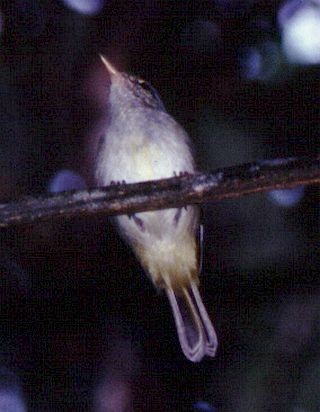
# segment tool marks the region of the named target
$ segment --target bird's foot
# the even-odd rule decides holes
[[[179,177],[188,176],[191,174],[187,171],[181,171],[177,174],[174,170],[173,173],[174,177]]]
[[[117,186],[126,184],[126,181],[124,180],[120,181],[116,181],[112,180],[111,182],[110,180],[110,185],[112,186],[116,185]]]

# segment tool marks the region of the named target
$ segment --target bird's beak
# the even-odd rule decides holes
[[[104,56],[100,54],[100,57],[103,63],[106,67],[110,75],[118,75],[119,73]]]

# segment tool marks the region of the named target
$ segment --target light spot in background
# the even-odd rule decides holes
[[[5,368],[0,368],[0,412],[26,412],[27,410],[24,402],[19,380],[17,376],[9,370]]]
[[[128,383],[123,380],[118,381],[116,379],[112,380],[106,380],[103,385],[101,385],[97,391],[96,396],[96,401],[95,412],[114,411],[120,411],[131,410],[130,406],[132,402],[132,395],[130,387]]]
[[[296,205],[300,202],[304,195],[304,186],[300,186],[292,189],[287,189],[275,190],[268,192],[267,196],[271,202],[278,206],[288,208],[292,207]]]
[[[23,401],[20,398],[16,393],[8,391],[8,392],[4,391],[0,391],[0,411],[5,412],[26,412],[26,408]]]
[[[72,10],[81,14],[90,15],[88,16],[94,15],[100,12],[104,6],[105,2],[104,0],[62,0],[65,5]]]
[[[86,185],[84,179],[78,174],[70,170],[64,169],[66,170],[61,170],[56,173],[50,181],[48,187],[48,191],[51,193],[55,193],[63,191],[75,190],[79,190],[86,189]]]
[[[220,30],[219,26],[212,21],[204,20],[195,20],[185,26],[180,35],[181,45],[193,51],[201,53],[213,52],[216,46],[220,39]]]
[[[205,401],[199,401],[194,404],[194,411],[205,412],[215,412],[217,411],[216,408],[215,408],[207,402]]]
[[[94,412],[119,411],[131,411],[133,403],[133,395],[132,388],[137,378],[137,373],[140,367],[140,356],[135,347],[134,349],[130,339],[117,335],[118,331],[113,331],[108,336],[110,343],[111,350],[108,354],[104,368],[104,375],[97,386],[94,395]]]
[[[257,45],[245,47],[242,51],[240,59],[241,73],[243,78],[247,80],[264,81],[272,80],[278,73],[282,62],[281,55],[278,44],[272,41],[268,40]]]
[[[250,47],[245,50],[245,54],[242,61],[242,66],[244,77],[251,80],[252,79],[256,79],[259,77],[262,70],[262,56],[257,47]]]
[[[283,7],[279,10],[278,17],[278,21],[282,34],[282,45],[284,53],[289,61],[292,63],[301,64],[320,64],[320,1],[306,1],[290,0],[285,3]]]

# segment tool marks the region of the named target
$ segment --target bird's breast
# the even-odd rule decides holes
[[[125,181],[129,183],[167,178],[183,172],[193,173],[194,169],[194,164],[189,145],[189,138],[179,124],[164,112],[152,111],[150,115],[151,119],[143,113],[133,115],[129,112],[126,119],[111,118],[107,128],[104,133],[104,141],[100,151],[97,155],[97,161],[96,176],[98,184],[107,185],[112,181]]]

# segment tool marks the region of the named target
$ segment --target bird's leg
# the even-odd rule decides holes
[[[143,220],[134,214],[129,214],[131,215],[128,215],[129,220],[131,220],[132,219],[139,228],[142,231],[146,230],[145,229]],[[112,181],[111,180],[110,185],[122,185],[126,184],[126,181],[124,180],[120,181]]]
[[[174,217],[174,222],[175,226],[177,226],[181,216],[182,212],[182,208],[178,208],[176,213]],[[181,176],[179,177],[185,176],[189,176],[190,174],[189,172],[185,171],[180,171],[178,175],[177,174],[174,170],[173,173],[174,177]],[[187,210],[187,205],[183,206],[184,211],[185,210]]]
[[[177,226],[181,216],[182,212],[182,208],[181,208],[177,209],[177,210],[174,216],[174,222],[175,226]]]
[[[145,231],[145,228],[143,220],[136,215],[137,214],[131,214],[133,215],[128,215],[128,218],[133,220],[140,230],[143,232]]]

